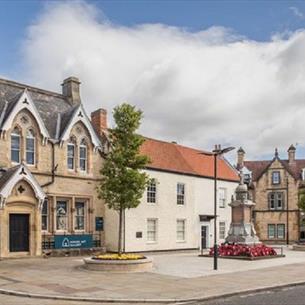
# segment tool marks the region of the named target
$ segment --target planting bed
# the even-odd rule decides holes
[[[263,244],[255,245],[230,244],[223,244],[218,247],[218,257],[221,258],[233,259],[252,260],[257,260],[274,258],[285,257],[285,255],[281,254],[277,254],[276,250],[272,247],[269,247]],[[214,257],[214,250],[212,247],[207,255],[199,255],[206,257]]]

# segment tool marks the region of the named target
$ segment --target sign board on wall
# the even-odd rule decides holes
[[[104,226],[103,217],[95,217],[95,228],[96,226],[95,230],[98,231],[102,231],[104,230]]]
[[[54,238],[54,245],[56,249],[62,249],[81,248],[88,248],[92,247],[93,243],[92,235],[88,234],[83,234],[85,235],[55,235]]]

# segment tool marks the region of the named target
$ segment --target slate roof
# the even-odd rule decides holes
[[[156,139],[146,138],[141,147],[141,153],[149,156],[152,162],[146,167],[149,169],[161,170],[181,174],[193,175],[198,176],[212,178],[214,177],[214,159],[213,155],[205,155],[201,153],[204,151],[188,147],[173,143],[161,141]],[[218,160],[218,178],[231,181],[238,182],[239,178],[237,171],[224,159],[220,157]],[[204,153],[210,154],[208,151]]]
[[[5,172],[1,172],[0,175],[0,191],[10,179],[15,173],[18,169],[19,169],[20,165],[16,165],[18,166],[15,166],[6,170]]]
[[[262,161],[246,161],[244,162],[244,166],[248,168],[252,173],[252,179],[253,181],[257,181],[267,169],[269,165],[274,161],[272,160],[264,160]],[[302,169],[305,168],[305,159],[296,159],[294,163],[293,164],[289,164],[288,160],[283,160],[279,159],[279,160],[283,165],[288,172],[297,180],[302,178]]]
[[[0,117],[5,107],[6,102],[8,102],[7,108],[6,108],[4,117],[5,119],[10,112],[20,96],[26,88],[34,103],[50,135],[54,139],[56,136],[56,132],[57,120],[58,114],[65,113],[73,108],[64,97],[62,94],[57,93],[37,88],[23,84],[18,83],[10,80],[0,79]]]

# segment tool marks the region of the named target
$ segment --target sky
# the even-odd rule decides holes
[[[1,0],[0,5],[0,76],[59,92],[62,79],[72,75],[80,78],[82,99],[88,113],[100,107],[107,109],[111,126],[111,110],[118,104],[127,101],[143,110],[144,116],[141,133],[147,136],[209,150],[216,144],[235,146],[243,146],[249,158],[270,158],[277,146],[282,157],[286,158],[286,151],[290,144],[297,145],[297,156],[305,158],[305,132],[303,125],[305,114],[305,1],[139,1],[25,1]]]

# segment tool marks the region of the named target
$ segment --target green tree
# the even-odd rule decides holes
[[[125,209],[135,208],[138,206],[149,181],[148,175],[142,171],[149,162],[149,158],[139,153],[140,147],[144,141],[143,137],[136,133],[140,125],[142,117],[142,111],[138,110],[133,106],[124,103],[114,108],[113,115],[115,122],[115,128],[110,130],[110,136],[111,148],[109,153],[106,157],[106,160],[100,172],[102,176],[100,184],[98,187],[98,197],[104,199],[109,209],[112,209],[119,212],[119,227],[118,250],[118,254],[122,255],[123,220],[123,216]]]
[[[303,187],[299,192],[299,199],[298,204],[299,208],[303,213],[301,213],[301,219],[300,220],[303,225],[305,224],[304,214],[303,216],[302,214],[305,212],[305,190]]]

